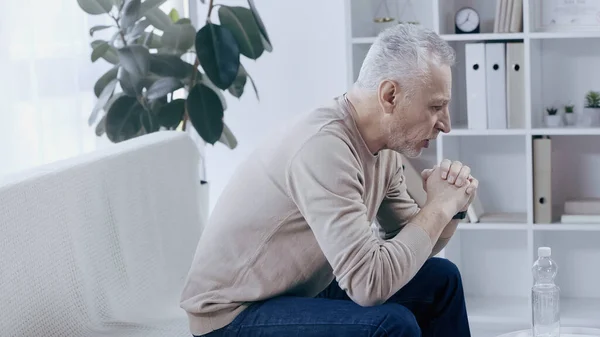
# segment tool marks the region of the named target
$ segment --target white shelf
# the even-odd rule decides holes
[[[600,38],[600,31],[575,31],[573,32],[533,32],[528,34],[529,39],[568,39],[591,38]]]
[[[575,136],[580,135],[600,135],[600,128],[590,127],[574,127],[566,126],[558,128],[545,128],[523,129],[469,129],[464,126],[457,127],[453,127],[450,133],[441,135],[444,137],[453,136],[482,136],[491,135],[495,136],[500,135],[508,136],[515,135],[529,135],[533,136],[538,135],[571,135]]]
[[[528,323],[530,316],[529,297],[480,297],[466,296],[467,307],[470,322],[475,323],[486,323],[490,324],[497,323],[509,324],[522,323]]]
[[[458,128],[454,128],[447,134],[443,134],[444,137],[451,136],[483,136],[490,135],[498,136],[506,135],[504,136],[519,135],[528,135],[528,129],[468,129],[463,126]]]
[[[508,231],[521,230],[526,230],[530,227],[527,223],[460,223],[458,227],[459,230],[504,230]]]
[[[448,41],[484,41],[507,40],[521,40],[525,38],[525,35],[522,33],[483,33],[481,34],[441,34],[440,36],[444,39]]]
[[[562,127],[560,128],[536,128],[531,130],[531,135],[600,135],[600,128],[584,127]]]
[[[491,213],[520,213],[524,216],[517,221],[490,220],[499,222],[461,223],[452,239],[440,255],[456,263],[463,278],[470,320],[475,329],[473,336],[486,337],[528,328],[530,319],[531,266],[536,256],[537,246],[549,245],[559,266],[558,282],[561,289],[561,319],[564,325],[600,328],[600,290],[597,286],[600,270],[597,266],[600,258],[600,224],[569,224],[557,222],[538,224],[534,222],[532,138],[547,134],[552,140],[552,199],[554,206],[561,206],[565,200],[575,198],[600,197],[600,127],[544,127],[543,116],[546,107],[553,105],[560,107],[569,101],[575,104],[576,114],[582,114],[585,92],[600,89],[600,60],[600,40],[600,31],[535,32],[533,6],[543,0],[523,0],[524,11],[523,32],[511,33],[492,33],[495,1],[483,0],[418,0],[422,24],[434,30],[457,51],[457,62],[453,70],[451,114],[453,128],[449,134],[441,134],[422,157],[413,159],[418,169],[430,167],[445,158],[456,159],[468,164],[480,182],[479,196],[485,210]],[[493,43],[524,43],[524,59],[525,127],[518,129],[468,129],[467,124],[465,81],[465,45],[472,42]],[[382,26],[374,25],[371,18],[378,3],[361,0],[347,0],[352,8],[349,12],[348,65],[352,80],[356,78],[364,57]],[[454,34],[453,16],[456,10],[467,5],[476,9],[482,16],[481,34]],[[388,0],[388,4],[403,4],[404,0]],[[560,217],[560,207],[554,217]]]
[[[554,223],[550,224],[534,224],[532,228],[537,231],[600,231],[600,224],[574,224],[568,223],[570,224],[560,223]]]

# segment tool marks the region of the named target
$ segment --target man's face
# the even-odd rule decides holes
[[[429,146],[429,141],[436,138],[440,131],[448,133],[450,129],[450,122],[448,106],[450,101],[452,80],[450,67],[433,65],[431,69],[430,80],[416,88],[413,95],[409,98],[408,102],[402,98],[398,97],[398,103],[394,109],[394,113],[390,115],[390,119],[385,121],[388,132],[388,148],[399,152],[409,157],[419,156],[425,148]]]

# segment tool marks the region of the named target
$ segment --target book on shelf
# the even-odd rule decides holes
[[[513,33],[522,32],[523,28],[523,0],[496,0],[496,5],[494,23],[494,33]]]
[[[585,198],[583,199],[573,199],[565,201],[564,208],[564,212],[561,216],[560,222],[565,223],[575,223],[600,224],[600,198]]]
[[[465,44],[465,71],[467,102],[467,121],[469,129],[506,129],[525,128],[526,112],[524,78],[525,72],[523,68],[524,60],[524,42],[471,42]]]

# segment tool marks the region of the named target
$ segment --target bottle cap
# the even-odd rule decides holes
[[[539,247],[538,250],[538,256],[541,257],[547,257],[551,256],[551,248],[549,247]]]

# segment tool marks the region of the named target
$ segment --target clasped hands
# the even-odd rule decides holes
[[[423,181],[423,187],[428,195],[428,199],[438,196],[443,199],[454,199],[458,211],[466,211],[474,198],[478,187],[478,180],[471,175],[471,170],[469,166],[465,165],[459,161],[453,161],[445,159],[439,164],[430,169],[426,169],[421,172],[421,176]],[[440,185],[444,180],[446,184],[454,185],[454,189],[448,189],[444,186]],[[428,186],[428,182],[434,184],[439,186]],[[428,194],[436,194],[432,196]]]

